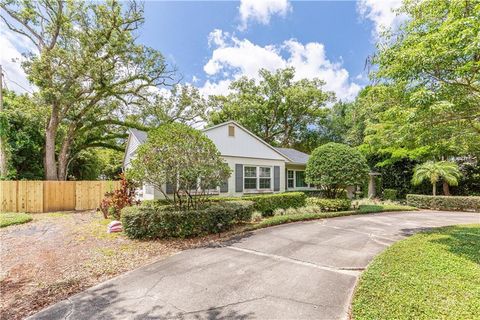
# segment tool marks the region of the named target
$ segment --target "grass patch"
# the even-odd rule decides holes
[[[6,227],[12,225],[21,224],[26,223],[32,220],[32,216],[28,214],[24,213],[0,213],[0,228]]]
[[[393,245],[375,259],[361,277],[352,305],[353,318],[357,320],[364,319],[476,319],[480,313],[480,224],[475,225],[457,226],[440,228],[414,235]]]

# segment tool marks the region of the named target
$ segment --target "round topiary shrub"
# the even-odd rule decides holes
[[[308,160],[305,174],[307,182],[312,184],[321,186],[324,190],[326,196],[330,198],[336,198],[341,195],[344,189],[349,186],[353,186],[363,184],[368,178],[369,168],[365,157],[357,150],[347,145],[336,143],[329,143],[319,147],[314,150]]]

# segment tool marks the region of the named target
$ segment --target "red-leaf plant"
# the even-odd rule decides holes
[[[121,210],[125,207],[138,204],[140,202],[135,199],[135,184],[125,178],[125,174],[120,174],[121,180],[120,179],[121,184],[120,188],[115,190],[111,192],[107,192],[104,198],[101,202],[99,209],[103,214],[106,220],[110,216],[119,221],[121,213]]]

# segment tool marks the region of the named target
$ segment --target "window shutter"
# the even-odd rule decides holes
[[[169,194],[173,194],[173,185],[170,183],[166,183],[166,193]]]
[[[288,170],[289,169],[285,168],[285,191],[287,191],[288,187]]]
[[[220,188],[220,192],[223,193],[227,193],[228,191],[228,179],[227,179],[221,183]]]
[[[238,192],[243,192],[243,165],[241,164],[236,164],[235,167],[235,191]]]
[[[274,166],[274,191],[279,191],[280,189],[280,166]]]

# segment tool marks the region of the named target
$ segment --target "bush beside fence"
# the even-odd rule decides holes
[[[407,194],[407,204],[418,208],[431,209],[443,210],[462,211],[471,211],[480,212],[480,197],[476,196],[435,196],[425,195]]]

